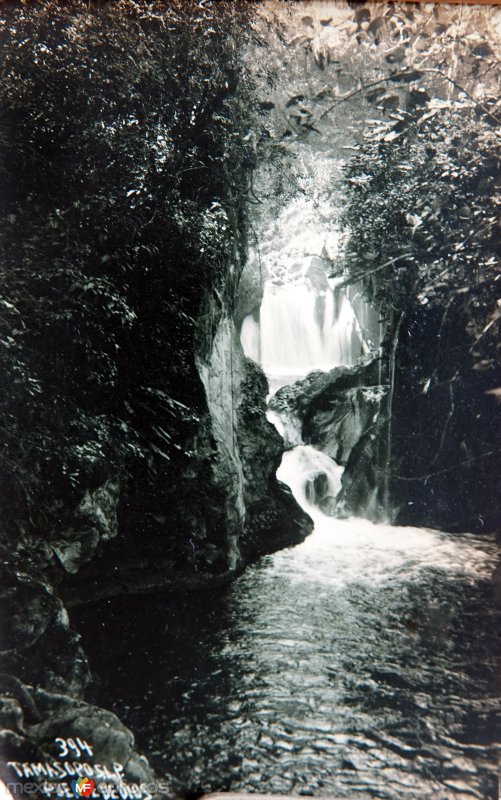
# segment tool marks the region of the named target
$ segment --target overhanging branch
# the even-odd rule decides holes
[[[340,97],[316,119],[315,125],[321,121],[339,105],[344,102],[374,87],[390,81],[394,81],[397,78],[404,78],[413,72],[439,75],[454,86],[463,93],[488,117],[498,125],[501,124],[501,120],[497,117],[486,107],[481,103],[464,87],[452,78],[447,75],[438,68],[424,68],[417,70],[408,68],[392,74],[386,77],[373,81],[355,89]]]

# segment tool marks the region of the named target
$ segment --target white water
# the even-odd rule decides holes
[[[315,529],[304,543],[295,548],[294,564],[297,569],[296,579],[301,582],[313,580],[339,589],[352,584],[375,585],[393,581],[398,576],[415,577],[421,570],[433,568],[475,579],[492,576],[496,550],[495,544],[488,538],[469,535],[452,535],[429,529],[392,526],[358,518],[338,519],[325,515],[319,507],[309,502],[305,488],[314,475],[323,472],[327,475],[333,496],[338,493],[343,470],[334,461],[310,446],[299,446],[285,452],[276,477],[288,485],[299,505],[313,518]],[[279,575],[283,565],[290,576],[291,560],[285,552],[274,555],[274,569]]]
[[[379,330],[374,335],[374,312],[363,299],[354,293],[340,291],[329,285],[321,290],[307,280],[278,286],[270,281],[265,284],[260,313],[259,324],[251,314],[242,322],[241,341],[246,355],[261,364],[274,390],[315,370],[329,371],[332,367],[353,365],[360,356],[379,345]]]
[[[355,315],[346,297],[342,299],[338,315],[334,319],[334,298],[331,290],[321,293],[305,285],[276,286],[268,282],[265,287],[260,315],[262,348],[261,357],[264,371],[273,375],[284,374],[304,374],[314,369],[330,369],[334,366],[353,363],[354,356],[352,342],[355,325]]]
[[[240,336],[245,355],[257,363],[261,363],[260,332],[260,325],[254,318],[253,314],[249,314],[244,320],[243,322]]]
[[[277,472],[277,478],[290,487],[293,494],[300,506],[314,519],[318,517],[324,518],[324,515],[308,494],[308,487],[316,476],[323,475],[328,488],[325,492],[325,496],[335,499],[341,488],[341,478],[343,471],[343,467],[338,466],[331,458],[309,445],[299,445],[292,450],[286,451],[283,455],[282,462]]]
[[[437,569],[475,579],[491,575],[494,556],[493,543],[484,537],[454,536],[428,529],[375,524],[365,519],[338,519],[325,513],[335,513],[335,500],[341,488],[342,468],[326,455],[301,443],[300,430],[294,429],[294,421],[269,410],[268,418],[289,444],[297,445],[284,453],[276,478],[289,486],[298,503],[314,521],[314,531],[303,544],[295,548],[292,561],[287,551],[274,555],[273,569],[280,573],[282,563],[290,576],[291,566],[297,569],[297,580],[325,583],[338,588],[354,583],[374,585],[394,580],[396,576],[411,578],[425,569]],[[259,324],[251,317],[247,318],[242,333],[243,345],[258,355],[274,389],[314,369],[330,370],[333,366],[354,364],[367,347],[367,340],[373,348],[379,333],[373,310],[354,289],[341,295],[331,280],[328,290],[322,291],[306,282],[276,286],[269,281],[265,286]],[[311,488],[320,485],[320,498]]]

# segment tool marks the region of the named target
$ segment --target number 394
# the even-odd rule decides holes
[[[79,759],[84,753],[91,757],[93,756],[93,750],[91,745],[78,737],[76,738],[56,738],[55,743],[60,747],[59,756],[63,758],[68,756],[72,756]]]

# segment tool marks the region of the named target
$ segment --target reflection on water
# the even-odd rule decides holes
[[[493,798],[497,796],[495,739],[497,630],[490,578],[495,548],[492,540],[407,528],[392,528],[358,520],[324,520],[304,544],[263,559],[223,592],[120,600],[105,604],[80,621],[89,646],[96,654],[108,642],[112,624],[118,640],[109,656],[101,702],[113,707],[136,734],[139,746],[153,756],[157,769],[173,772],[189,789],[285,792],[355,798]]]

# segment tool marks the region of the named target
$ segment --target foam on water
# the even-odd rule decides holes
[[[318,517],[315,523],[315,530],[305,541],[295,549],[295,558],[291,562],[284,553],[275,554],[273,561],[273,570],[278,574],[285,573],[295,581],[328,584],[340,589],[350,584],[376,585],[394,581],[396,577],[416,578],[422,570],[435,569],[476,579],[493,575],[497,547],[490,537],[480,538],[466,534],[453,536],[429,529],[391,526],[355,518],[343,520],[326,517],[322,520]]]
[[[475,578],[491,576],[495,562],[496,546],[492,539],[484,536],[478,537],[468,534],[454,535],[423,528],[393,526],[358,518],[338,519],[328,516],[306,499],[305,486],[314,475],[323,472],[328,478],[331,493],[335,496],[339,490],[343,469],[327,456],[310,446],[298,446],[284,454],[277,477],[289,486],[298,503],[314,520],[315,530],[296,550],[293,561],[282,553],[274,555],[274,569],[280,573],[285,569],[295,580],[330,584],[340,588],[352,583],[374,584],[394,580],[396,574],[409,577],[416,576],[423,569],[434,568]]]

